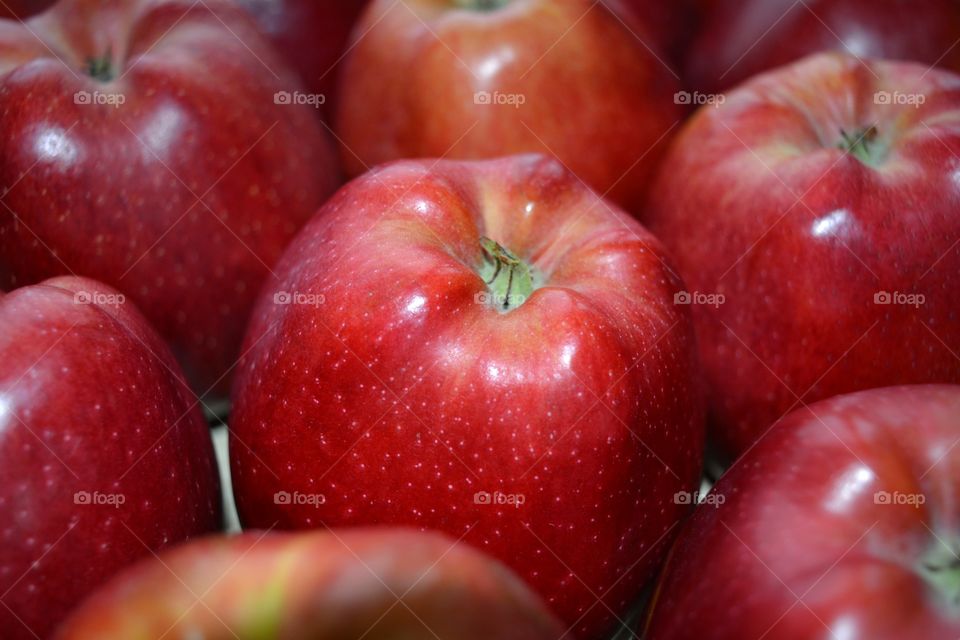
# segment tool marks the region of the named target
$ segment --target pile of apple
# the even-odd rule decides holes
[[[448,640],[939,639],[960,637],[960,74],[960,3],[938,0],[5,0],[0,13],[0,639]],[[229,425],[229,471],[215,455],[210,425]],[[224,489],[235,508],[244,532],[225,532]]]

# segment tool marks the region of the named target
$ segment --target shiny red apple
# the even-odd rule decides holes
[[[61,274],[80,274],[107,282],[130,296],[169,342],[198,392],[225,388],[253,299],[283,248],[336,185],[333,151],[310,107],[284,103],[277,92],[296,81],[241,9],[221,0],[198,3],[187,0],[64,0],[27,23],[0,20],[0,286],[7,289]]]
[[[682,288],[657,240],[622,211],[604,201],[553,159],[529,155],[479,162],[411,161],[389,164],[351,183],[330,200],[289,249],[278,266],[279,284],[266,290],[254,315],[233,395],[230,453],[237,506],[244,526],[293,528],[385,524],[440,530],[469,541],[508,564],[534,587],[580,638],[599,638],[619,620],[662,559],[661,554],[687,506],[663,507],[663,500],[698,483],[703,435],[698,369],[687,309],[674,304],[674,293]]]
[[[645,219],[672,252],[689,287],[701,353],[710,388],[715,437],[728,455],[742,454],[778,418],[801,404],[847,392],[881,386],[960,381],[960,320],[957,303],[960,282],[960,76],[916,64],[866,61],[839,54],[821,54],[755,79],[728,95],[723,105],[703,107],[681,133],[663,165]]]
[[[960,533],[958,529],[960,478],[960,386],[922,385],[871,390],[830,399],[793,412],[723,477],[686,524],[664,571],[645,638],[652,640],[709,640],[841,638],[845,640],[930,640],[960,637]]]
[[[809,0],[705,0],[699,32],[688,49],[686,78],[692,89],[713,93],[729,89],[757,73],[795,61],[809,54],[825,51],[848,52],[856,56],[908,60],[960,70],[960,4],[953,0]]]
[[[86,278],[62,277],[13,291],[0,298],[0,627],[5,640],[44,638],[78,601],[124,566],[153,551],[220,527],[220,491],[208,428],[167,346],[122,293]]]
[[[335,99],[336,80],[340,62],[345,54],[352,28],[369,0],[236,0],[253,15],[258,25],[298,74],[310,96],[323,96],[312,103],[324,114],[330,113],[330,107]]]
[[[455,2],[376,0],[355,28],[356,39],[344,64],[336,129],[342,143],[342,157],[349,174],[356,176],[377,163],[411,157],[490,158],[523,151],[553,154],[591,186],[632,211],[637,210],[661,151],[683,114],[683,107],[674,100],[678,82],[666,62],[641,43],[633,28],[607,5],[589,0],[466,0]]]
[[[286,640],[397,640],[557,640],[572,637],[528,588],[505,567],[463,543],[440,535],[388,529],[354,529],[295,534],[250,532],[238,537],[210,537],[145,561],[114,579],[81,606],[61,628],[57,640],[93,640],[161,637],[223,639],[282,638]]]

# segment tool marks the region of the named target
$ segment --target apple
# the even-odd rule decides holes
[[[6,293],[0,301],[0,554],[0,627],[8,640],[44,638],[83,597],[117,571],[145,555],[182,540],[216,530],[220,524],[220,488],[208,428],[168,348],[124,294],[89,279],[61,277]]]
[[[57,0],[4,0],[0,5],[0,18],[17,18],[22,19],[41,12],[53,4]]]
[[[823,51],[845,51],[862,58],[871,57],[919,61],[928,66],[939,65],[960,71],[960,48],[955,46],[960,33],[960,5],[954,0],[885,0],[881,3],[870,0],[714,0],[704,2],[701,26],[689,49],[685,79],[692,88],[709,93],[724,91],[760,72],[792,62],[810,54]]]
[[[0,20],[0,237],[0,287],[8,289],[58,275],[77,274],[97,278],[127,293],[168,341],[198,393],[226,391],[253,299],[288,241],[336,187],[335,153],[309,106],[288,104],[280,90],[295,81],[246,14],[229,2],[177,0],[64,0],[26,23]]]
[[[467,545],[441,535],[389,529],[352,529],[293,534],[252,532],[236,537],[212,537],[194,542],[145,561],[116,578],[85,602],[58,631],[58,640],[100,640],[106,638],[202,637],[207,638],[283,638],[288,640],[411,639],[457,638],[464,640],[557,640],[570,637],[534,594],[505,567]]]
[[[651,38],[650,42],[644,40],[644,44],[657,47],[668,54],[671,60],[681,60],[684,56],[684,51],[694,34],[698,16],[692,0],[672,0],[668,2],[663,0],[603,0],[608,4],[623,11],[629,11],[642,24],[645,31]],[[642,37],[642,31],[636,30],[637,37]]]
[[[589,185],[630,210],[637,211],[657,160],[684,112],[676,93],[679,83],[671,70],[641,40],[650,40],[604,4],[588,0],[458,0],[439,3],[434,0],[375,0],[355,28],[356,39],[344,63],[336,122],[346,171],[354,177],[375,164],[404,158],[435,157],[483,159],[527,151],[553,154]]]
[[[298,74],[310,95],[323,97],[317,100],[322,106],[322,111],[326,116],[335,97],[335,88],[339,65],[349,41],[351,29],[369,0],[236,0],[253,15],[258,25]]]
[[[698,485],[703,443],[703,415],[694,341],[687,308],[674,303],[674,293],[683,288],[657,240],[621,210],[601,199],[552,157],[526,155],[488,161],[404,161],[383,166],[349,184],[332,198],[297,238],[277,266],[278,284],[265,289],[252,319],[232,396],[230,455],[237,509],[244,527],[310,528],[320,526],[399,525],[438,530],[468,541],[511,566],[581,638],[599,638],[615,624],[653,574],[687,504],[662,507],[664,498]]]
[[[738,456],[790,409],[822,398],[873,387],[940,382],[960,383],[960,328],[956,301],[960,291],[960,155],[960,76],[914,63],[864,61],[843,54],[820,54],[752,80],[730,94],[722,104],[703,107],[678,136],[653,189],[645,220],[672,252],[688,285],[710,397],[712,432],[725,454]]]
[[[774,638],[781,640],[828,638],[883,640],[954,638],[959,635],[957,494],[960,490],[960,386],[921,385],[870,390],[833,398],[799,409],[776,425],[772,433],[724,475],[684,527],[661,578],[645,638],[652,640]]]

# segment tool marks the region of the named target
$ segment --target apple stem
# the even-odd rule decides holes
[[[871,126],[867,128],[854,133],[849,133],[842,129],[840,130],[841,140],[838,144],[839,148],[851,154],[863,163],[874,167],[878,163],[880,152],[876,144],[879,133],[875,126]]]
[[[102,56],[88,58],[86,65],[85,72],[94,79],[104,82],[108,82],[113,80],[113,71],[112,56],[110,50]]]
[[[960,559],[954,550],[945,548],[942,544],[938,544],[934,557],[921,562],[919,569],[921,574],[940,592],[946,602],[955,607],[960,605]]]
[[[510,0],[453,0],[453,3],[459,8],[478,11],[494,11],[508,4]]]
[[[479,270],[479,274],[487,286],[492,304],[502,312],[507,312],[523,304],[536,288],[534,283],[535,275],[532,268],[514,254],[496,242],[486,237],[480,237],[480,243],[482,258],[482,264]]]

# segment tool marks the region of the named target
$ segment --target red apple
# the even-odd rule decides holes
[[[960,76],[915,64],[867,61],[840,54],[822,54],[757,78],[727,96],[723,105],[702,108],[677,139],[654,187],[646,220],[674,254],[694,297],[693,311],[711,395],[715,436],[728,454],[741,454],[777,419],[796,406],[830,396],[873,387],[934,382],[960,382],[960,326],[957,303],[960,282]]]
[[[960,35],[960,5],[954,0],[883,0],[803,0],[711,0],[702,11],[702,25],[688,52],[686,79],[692,88],[711,93],[725,90],[760,72],[789,63],[810,54],[823,51],[848,52],[856,56],[920,61],[928,66],[939,65],[960,71],[960,47],[955,46]]]
[[[53,4],[57,0],[3,0],[0,3],[0,18],[17,18],[22,19],[41,12]]]
[[[88,279],[64,277],[16,290],[0,298],[0,540],[0,624],[5,640],[44,638],[79,600],[118,570],[151,551],[217,529],[220,523],[219,482],[207,427],[168,347],[120,292]]]
[[[336,186],[333,152],[309,106],[285,104],[274,93],[295,81],[246,15],[231,3],[215,0],[198,3],[188,0],[64,0],[26,24],[0,20],[0,287],[11,288],[63,273],[96,277],[127,293],[169,342],[198,391],[225,387],[227,372],[236,359],[250,307],[273,262],[298,229]]]
[[[236,0],[253,15],[258,25],[298,74],[310,95],[324,97],[316,103],[322,106],[323,113],[327,114],[335,97],[334,93],[339,64],[345,53],[352,27],[369,0]]]
[[[650,41],[643,40],[647,46],[656,46],[669,55],[672,60],[680,60],[684,55],[684,50],[694,34],[697,16],[692,0],[603,0],[608,4],[631,12],[644,27],[644,31],[651,37]],[[636,30],[637,37],[645,37],[641,31]]]
[[[377,169],[341,190],[298,237],[278,266],[279,285],[265,290],[253,318],[233,395],[231,466],[238,509],[244,526],[290,528],[385,524],[440,530],[465,539],[505,562],[530,583],[581,638],[598,638],[616,622],[655,570],[685,505],[662,508],[664,498],[695,486],[699,478],[703,423],[692,331],[685,308],[673,304],[674,292],[682,288],[657,240],[623,212],[605,202],[553,159],[532,155],[489,161],[407,161]]]
[[[282,638],[288,640],[406,639],[511,640],[558,640],[566,635],[562,626],[520,580],[499,563],[457,541],[439,535],[387,529],[358,529],[295,534],[249,532],[236,538],[213,537],[187,545],[145,562],[122,574],[84,603],[60,630],[58,640],[102,640],[106,638]]]
[[[645,639],[740,640],[744,638],[886,640],[957,638],[960,633],[958,505],[960,482],[960,387],[932,385],[878,389],[833,398],[792,413],[722,478],[688,523],[674,548],[662,578]]]
[[[668,137],[683,115],[682,106],[675,103],[676,79],[669,68],[638,37],[607,5],[588,0],[461,0],[438,3],[434,0],[375,0],[356,28],[357,38],[344,64],[337,123],[345,166],[352,176],[385,161],[413,157],[490,158],[518,152],[544,152],[554,155],[595,189],[632,210],[638,209],[652,170]]]

